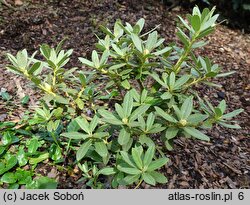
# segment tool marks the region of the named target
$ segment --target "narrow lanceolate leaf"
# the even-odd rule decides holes
[[[145,172],[147,173],[143,173],[142,177],[144,181],[148,184],[155,186],[156,182],[153,176],[152,177],[149,173]]]
[[[37,70],[40,68],[41,64],[41,62],[36,62],[36,64],[35,62],[29,70],[28,69],[28,74],[32,74]]]
[[[141,173],[141,171],[139,169],[135,168],[123,167],[119,165],[117,166],[118,170],[119,170],[125,173],[132,175],[136,175]]]
[[[171,116],[165,112],[160,108],[159,107],[155,107],[156,113],[160,116],[166,120],[170,122],[176,123],[178,121],[175,119]]]
[[[183,128],[185,132],[194,137],[198,139],[206,141],[210,141],[210,138],[209,137],[198,130],[192,127],[185,127]]]
[[[171,47],[165,47],[164,49],[157,51],[151,54],[157,55],[155,56],[161,55],[165,53],[166,53],[172,49]]]
[[[61,136],[66,137],[70,139],[75,139],[80,140],[81,139],[85,139],[89,137],[89,135],[78,132],[65,132],[67,133],[62,133]]]
[[[181,29],[177,28],[178,30],[178,32],[176,34],[181,41],[185,46],[188,46],[190,43],[190,41],[188,37]]]
[[[151,112],[148,116],[146,124],[147,125],[147,129],[150,130],[154,123],[155,117],[153,113]]]
[[[123,151],[120,152],[123,159],[126,163],[132,167],[136,168],[136,166],[132,160],[131,161],[130,157],[127,152]]]
[[[150,164],[147,170],[149,172],[156,170],[160,168],[166,164],[169,160],[168,158],[162,158],[158,159],[154,161],[151,163]]]
[[[193,114],[188,117],[187,121],[192,124],[196,124],[201,122],[207,119],[208,117],[208,115],[205,115],[197,113],[195,114]]]
[[[129,121],[130,119],[130,123],[131,122],[138,118],[138,116],[143,114],[144,113],[149,109],[150,105],[142,105],[139,107],[135,110],[134,110],[130,116]]]
[[[118,142],[120,145],[124,145],[128,143],[130,139],[130,133],[128,132],[123,128],[120,132],[118,138]]]
[[[125,114],[127,117],[130,116],[131,113],[133,108],[133,98],[130,92],[129,92],[125,95],[124,99],[123,106]]]
[[[86,154],[90,147],[92,143],[92,141],[90,140],[81,145],[79,149],[77,150],[76,157],[77,161],[80,161]]]
[[[122,182],[118,182],[123,185],[128,185],[132,184],[137,181],[139,180],[140,175],[139,174],[137,175],[129,175],[125,177],[125,178],[120,181]]]
[[[92,51],[92,60],[94,64],[95,68],[99,68],[100,67],[100,63],[98,55],[96,51],[94,51],[96,50]]]
[[[104,142],[96,142],[95,145],[95,151],[102,157],[106,157],[108,155],[108,151],[107,147]]]
[[[227,128],[234,129],[240,129],[241,127],[237,124],[233,124],[235,125],[231,124],[228,124],[223,122],[219,122],[219,124]]]
[[[157,183],[163,183],[161,184],[167,183],[167,178],[162,174],[155,171],[151,171],[153,172],[149,172],[152,177],[154,178]]]
[[[137,49],[138,50],[142,53],[143,52],[142,43],[141,39],[135,34],[132,33],[131,36],[131,40],[132,38],[133,43]]]
[[[93,132],[97,126],[99,121],[99,118],[95,115],[91,122],[90,121],[90,126],[89,127],[91,132]]]
[[[150,146],[152,147],[149,147],[145,154],[143,161],[143,167],[147,168],[152,161],[152,160],[154,156],[155,151],[155,147],[154,146]]]
[[[148,38],[146,44],[146,49],[150,50],[149,51],[153,50],[153,47],[154,49],[156,42],[157,44],[157,31],[155,31],[151,33],[148,35]]]
[[[78,124],[82,130],[83,130],[87,133],[90,134],[90,129],[88,121],[84,118],[77,118],[75,119]]]
[[[111,124],[118,125],[122,125],[123,123],[123,122],[116,118],[111,112],[104,110],[99,110],[98,113],[103,117],[105,121]]]
[[[126,116],[126,115],[122,107],[122,106],[117,103],[115,103],[115,110],[118,114],[121,119],[125,118]]]
[[[193,99],[194,98],[190,97],[188,98],[184,101],[184,102],[181,107],[181,118],[183,119],[187,119],[190,115],[193,109]]]
[[[236,109],[238,110],[234,110],[234,111],[229,113],[222,116],[222,118],[226,119],[230,119],[230,118],[234,117],[244,111],[244,109]]]
[[[139,153],[138,149],[134,148],[132,148],[132,157],[135,163],[140,170],[142,169],[143,165],[140,153]]]
[[[112,175],[116,173],[115,169],[114,168],[106,167],[98,171],[99,176],[100,174],[105,175]]]
[[[79,57],[81,58],[79,58],[80,62],[81,62],[85,65],[86,65],[93,68],[94,67],[94,63],[84,58]]]

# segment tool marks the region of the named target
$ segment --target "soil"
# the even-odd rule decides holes
[[[159,32],[169,43],[178,40],[175,36],[177,20],[177,15],[185,16],[188,12],[178,6],[169,12],[161,1],[142,1],[138,2],[127,0],[65,0],[51,1],[39,0],[26,1],[22,0],[20,5],[13,9],[3,6],[0,15],[0,89],[6,89],[13,97],[14,104],[11,109],[0,99],[0,122],[9,119],[20,119],[26,108],[19,106],[21,97],[25,94],[31,95],[30,108],[36,104],[36,92],[27,83],[24,79],[7,72],[5,68],[7,63],[5,54],[9,52],[14,54],[19,50],[26,48],[30,54],[38,49],[39,45],[43,43],[55,45],[65,37],[69,37],[64,49],[74,48],[74,54],[69,66],[81,66],[76,58],[81,56],[88,57],[97,40],[94,34],[101,35],[99,28],[100,24],[111,28],[117,18],[125,22],[134,23],[140,18],[145,18],[146,22],[145,32],[160,24]],[[250,122],[249,118],[250,110],[250,58],[250,35],[243,34],[238,30],[232,30],[220,24],[214,34],[209,37],[210,43],[203,50],[198,51],[202,55],[206,55],[221,66],[224,72],[232,70],[238,71],[233,75],[217,81],[223,86],[220,90],[201,86],[197,89],[203,97],[209,97],[215,105],[222,99],[227,100],[229,111],[238,108],[244,108],[244,112],[236,117],[243,129],[235,130],[222,128],[218,126],[207,133],[211,136],[211,142],[194,141],[189,139],[181,138],[176,139],[174,150],[165,154],[171,159],[167,166],[161,170],[169,178],[169,182],[165,185],[158,186],[158,188],[250,188]],[[36,168],[39,173],[56,178],[60,181],[59,188],[81,188],[83,185],[75,182],[81,177],[79,170],[64,171],[45,163]],[[141,188],[152,188],[142,183]]]

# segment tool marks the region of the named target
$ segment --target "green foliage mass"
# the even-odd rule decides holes
[[[218,15],[214,14],[214,10],[205,9],[201,12],[198,7],[194,7],[193,12],[184,19],[179,16],[181,26],[177,28],[177,36],[181,44],[180,48],[176,43],[166,44],[155,29],[142,34],[145,21],[141,18],[133,27],[130,23],[123,24],[120,20],[116,21],[113,29],[101,27],[104,37],[98,37],[97,50],[93,50],[90,58],[78,58],[84,64],[82,68],[65,69],[73,50],[62,51],[63,41],[55,48],[45,45],[41,45],[40,52],[44,60],[35,59],[36,51],[31,57],[26,50],[19,51],[16,56],[7,54],[11,64],[7,67],[10,71],[28,78],[43,94],[40,103],[33,114],[27,116],[17,125],[10,122],[1,123],[2,139],[0,150],[1,157],[0,164],[1,184],[9,184],[9,188],[25,184],[27,188],[38,188],[40,183],[44,184],[45,179],[39,180],[35,183],[31,183],[34,167],[45,159],[59,168],[70,157],[74,159],[73,163],[83,172],[80,181],[84,181],[86,185],[95,188],[103,188],[137,184],[137,188],[143,181],[153,186],[157,183],[167,183],[167,178],[159,170],[167,164],[166,151],[174,149],[174,138],[181,136],[193,139],[209,141],[210,137],[205,134],[204,129],[210,129],[216,124],[229,128],[240,128],[232,118],[241,113],[243,109],[227,112],[225,99],[215,106],[206,99],[199,97],[194,88],[199,84],[207,86],[221,86],[211,82],[211,79],[227,76],[234,72],[225,73],[221,72],[221,68],[206,57],[196,55],[194,51],[204,46],[208,43],[204,38],[214,31]],[[32,168],[26,171],[22,168],[27,164]],[[48,184],[54,187],[55,183],[48,180]],[[13,157],[13,153],[17,153],[17,157]],[[105,176],[105,182],[101,180]],[[4,94],[6,99],[11,100]]]

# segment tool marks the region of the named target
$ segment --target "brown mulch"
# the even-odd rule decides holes
[[[210,98],[216,104],[223,99],[227,100],[229,111],[238,108],[246,109],[237,119],[243,128],[239,130],[231,130],[220,127],[216,127],[208,133],[211,137],[212,142],[208,143],[181,138],[175,139],[175,150],[166,153],[170,160],[169,164],[162,171],[169,179],[168,183],[157,188],[250,188],[250,123],[249,119],[250,109],[250,59],[250,34],[243,34],[237,30],[232,30],[220,24],[215,33],[209,37],[210,44],[198,52],[202,55],[207,55],[222,67],[224,71],[234,70],[238,73],[217,81],[224,86],[220,89],[208,88],[202,86],[198,88],[202,96]],[[65,48],[74,48],[74,54],[70,66],[81,66],[77,60],[78,56],[89,56],[97,40],[94,34],[101,35],[98,29],[99,25],[103,25],[111,27],[118,18],[128,22],[133,23],[142,17],[146,19],[146,30],[150,30],[160,23],[162,25],[158,30],[162,36],[166,38],[166,42],[176,41],[175,32],[177,21],[176,15],[184,16],[188,12],[178,7],[169,13],[160,1],[148,1],[131,4],[136,1],[112,0],[92,1],[88,0],[82,1],[78,0],[40,1],[36,0],[28,1],[22,0],[22,5],[13,10],[3,7],[0,16],[0,89],[5,88],[14,98],[18,105],[19,95],[26,94],[31,95],[31,106],[35,105],[35,92],[23,79],[5,71],[4,67],[8,64],[4,54],[8,52],[15,53],[21,49],[27,48],[29,53],[33,52],[43,43],[55,45],[65,37],[69,37]],[[72,178],[64,171],[61,175],[55,168],[46,165],[38,167],[40,173],[46,175],[53,170],[51,175],[56,175],[60,182],[60,188],[80,188],[76,181],[79,177],[77,171]],[[7,119],[7,111],[6,104],[0,100],[0,120]],[[19,118],[25,109],[13,107],[13,111],[8,113],[12,118]]]

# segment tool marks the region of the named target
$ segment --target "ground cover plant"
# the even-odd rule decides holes
[[[84,68],[73,68],[68,70],[64,68],[70,59],[73,50],[63,51],[63,40],[55,49],[47,45],[41,45],[40,50],[43,60],[35,54],[29,56],[26,50],[19,51],[16,55],[7,54],[11,64],[7,67],[10,71],[28,78],[41,93],[40,107],[35,109],[35,113],[27,114],[23,120],[17,124],[10,122],[1,123],[2,139],[0,151],[1,157],[1,183],[9,188],[17,188],[24,184],[28,188],[56,187],[56,182],[46,177],[37,178],[36,182],[32,182],[32,178],[36,175],[33,171],[35,167],[45,160],[62,168],[73,157],[73,162],[82,172],[82,178],[78,181],[83,181],[92,188],[116,188],[120,185],[138,188],[143,181],[148,184],[153,186],[159,183],[167,183],[167,177],[160,170],[162,166],[167,166],[168,159],[165,155],[164,150],[174,150],[173,139],[179,136],[195,139],[209,141],[210,137],[203,130],[210,129],[216,124],[229,128],[240,128],[238,124],[230,119],[244,110],[240,109],[227,113],[225,99],[215,106],[206,99],[201,99],[194,89],[197,84],[203,84],[207,86],[220,86],[211,82],[211,78],[224,77],[234,72],[221,73],[218,65],[213,63],[207,57],[197,56],[193,51],[206,45],[202,38],[214,31],[218,15],[214,15],[214,10],[205,9],[201,12],[198,7],[194,7],[192,15],[188,15],[186,20],[179,16],[181,26],[177,28],[177,36],[181,43],[180,47],[177,43],[165,43],[154,28],[150,31],[143,33],[144,19],[140,19],[135,25],[123,24],[120,20],[116,21],[113,30],[102,26],[103,35],[98,37],[97,50],[93,50],[91,59],[79,57]],[[9,101],[7,93],[2,93]],[[24,169],[25,165],[30,165],[28,169]],[[13,153],[17,153],[17,157],[13,157]]]

